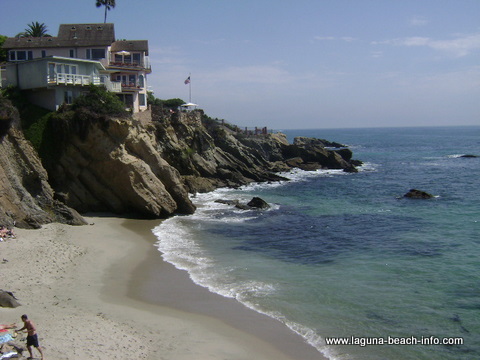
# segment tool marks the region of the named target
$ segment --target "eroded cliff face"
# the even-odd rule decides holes
[[[253,182],[276,181],[284,179],[273,172],[280,170],[269,158],[269,154],[268,148],[278,149],[282,141],[287,142],[284,138],[278,139],[278,135],[269,135],[257,139],[262,144],[255,147],[242,142],[242,137],[227,128],[217,124],[204,125],[200,120],[200,113],[179,113],[154,121],[149,125],[155,133],[157,142],[156,148],[163,158],[178,169],[190,193],[211,191],[220,187],[236,187]]]
[[[75,225],[80,225],[86,223],[77,212],[58,201],[54,200],[54,193],[48,182],[48,176],[36,152],[31,145],[25,138],[19,127],[19,116],[17,111],[8,100],[0,98],[0,213],[0,224],[8,227],[37,228],[46,223],[55,222],[60,222]]]
[[[312,170],[326,167],[354,171],[350,149],[333,150],[325,148],[333,145],[317,139],[296,139],[294,144],[289,144],[284,134],[269,134],[258,136],[247,136],[208,119],[202,119],[202,111],[172,113],[153,112],[153,122],[140,122],[129,118],[113,118],[90,113],[72,114],[67,112],[50,118],[50,135],[55,143],[55,150],[45,162],[48,172],[43,168],[38,156],[16,126],[9,127],[0,144],[0,179],[2,183],[0,198],[2,209],[1,220],[5,225],[14,220],[28,226],[37,226],[42,223],[57,221],[81,223],[80,217],[72,208],[80,212],[107,212],[149,218],[165,218],[175,214],[190,214],[196,211],[188,193],[205,192],[221,187],[236,187],[253,182],[277,181],[284,179],[275,173],[295,167]],[[3,118],[12,117],[4,111]]]
[[[138,216],[152,218],[164,218],[176,213],[190,214],[195,210],[178,171],[164,160],[156,149],[157,142],[150,128],[130,119],[109,118],[87,124],[83,135],[74,131],[64,133],[63,145],[57,161],[49,170],[54,188],[58,197],[68,205],[82,212],[93,211],[106,211],[122,214],[132,214]],[[58,121],[54,127],[58,130],[69,126],[63,121]]]
[[[93,211],[109,211],[122,214],[129,213],[146,217],[163,218],[176,213],[191,214],[195,209],[188,194],[211,191],[220,187],[236,187],[253,182],[275,181],[282,180],[275,172],[287,170],[295,166],[311,170],[325,167],[341,169],[353,168],[348,158],[335,151],[327,150],[321,141],[296,140],[297,144],[289,144],[284,134],[270,134],[259,136],[246,136],[215,122],[202,121],[201,111],[188,112],[164,113],[154,111],[152,122],[141,123],[130,118],[75,118],[54,120],[55,137],[63,143],[58,159],[49,169],[51,183],[59,198],[68,205],[82,212]]]

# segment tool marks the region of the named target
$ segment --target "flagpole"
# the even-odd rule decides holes
[[[192,101],[191,98],[191,73],[189,73],[189,80],[190,78],[189,87],[189,103],[193,102]]]

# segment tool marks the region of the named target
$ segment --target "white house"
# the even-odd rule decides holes
[[[136,113],[147,109],[147,76],[151,71],[148,54],[148,40],[115,40],[114,23],[100,24],[60,24],[58,37],[41,37],[7,38],[2,47],[8,51],[8,61],[5,67],[3,84],[16,86],[23,90],[33,103],[51,110],[55,110],[64,103],[70,103],[85,90],[85,86],[92,84],[105,86],[108,90],[116,93],[129,109]]]

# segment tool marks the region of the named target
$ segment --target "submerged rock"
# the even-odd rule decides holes
[[[466,154],[459,157],[464,158],[477,158],[480,156],[476,155],[470,154]]]
[[[434,197],[434,195],[428,193],[420,190],[414,189],[410,189],[409,192],[404,195],[404,197],[416,199],[429,199]]]
[[[270,207],[266,201],[258,197],[253,197],[247,204],[243,203],[241,203],[238,199],[232,200],[221,199],[215,200],[215,202],[234,206],[239,209],[243,210],[262,209],[267,209]]]
[[[258,197],[254,197],[251,201],[246,204],[249,206],[255,208],[266,209],[270,207],[267,202],[262,199]]]

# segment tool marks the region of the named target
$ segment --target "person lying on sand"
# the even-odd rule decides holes
[[[11,329],[13,329],[17,327],[15,323],[11,324],[0,324],[0,330]]]

